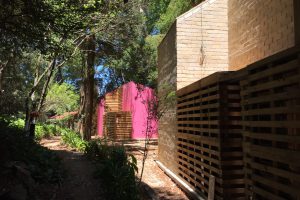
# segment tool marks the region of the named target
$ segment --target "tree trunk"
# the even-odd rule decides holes
[[[9,58],[6,62],[2,63],[0,63],[0,95],[1,95],[3,91],[2,92],[3,88],[3,80],[4,70],[8,65],[10,61],[12,58],[13,57],[9,57]]]
[[[62,84],[64,82],[62,72],[62,68],[61,70],[62,66],[58,66],[57,71],[56,77],[56,81],[58,84]]]
[[[3,74],[4,66],[1,65],[0,68],[0,96],[2,93],[2,88]]]
[[[92,131],[94,109],[94,77],[95,73],[94,69],[96,45],[95,44],[95,37],[96,36],[92,35],[88,37],[87,38],[85,43],[86,49],[86,55],[84,71],[83,87],[84,89],[84,104],[83,111],[84,115],[83,122],[83,139],[85,140],[89,140],[91,139]]]
[[[84,117],[85,103],[86,102],[85,99],[85,94],[84,90],[85,86],[84,87],[84,82],[82,82],[80,89],[80,103],[79,114],[80,118],[78,124],[78,130],[77,130],[82,136],[83,139],[83,127],[82,129],[83,125],[84,121],[83,122]],[[82,59],[84,59],[83,57]]]
[[[32,105],[35,103],[35,90],[40,80],[41,80],[39,68],[41,57],[41,55],[40,54],[38,61],[37,65],[36,65],[34,77],[34,82],[33,87],[32,87],[30,92],[26,99],[25,104],[25,112],[26,116],[25,121],[25,131],[29,133],[31,121],[32,119],[30,117],[31,110],[36,106]],[[31,108],[30,106],[31,104]]]
[[[53,70],[52,67],[53,63],[51,62],[48,66],[46,70],[40,75],[39,66],[39,61],[36,67],[35,77],[33,85],[30,92],[29,93],[25,101],[25,131],[27,132],[29,131],[31,119],[30,118],[30,113],[31,113],[34,106],[33,106],[35,99],[35,94],[34,94],[37,87],[40,82],[45,75],[46,73],[50,73],[49,70]],[[40,61],[41,57],[41,55],[39,59]]]
[[[40,112],[43,106],[49,85],[51,78],[53,77],[54,71],[56,64],[56,58],[55,56],[51,63],[51,66],[48,72],[46,82],[44,84],[41,95],[37,109],[37,112]]]
[[[25,132],[29,132],[30,126],[32,120],[30,116],[30,114],[35,107],[34,102],[35,104],[35,89],[32,88],[32,89],[26,99],[25,104]],[[35,81],[34,85],[36,85],[36,78]]]

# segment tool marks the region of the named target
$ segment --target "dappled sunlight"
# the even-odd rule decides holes
[[[150,140],[148,148],[148,156],[145,162],[144,175],[143,173],[142,184],[145,190],[152,198],[159,199],[181,199],[186,200],[188,199],[184,192],[180,190],[178,186],[160,169],[156,163],[158,150],[158,140]],[[129,153],[137,157],[139,171],[138,176],[139,178],[140,176],[144,149],[145,141],[124,141],[120,143],[123,143]]]

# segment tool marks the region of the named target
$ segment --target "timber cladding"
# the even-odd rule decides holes
[[[177,174],[189,185],[207,198],[211,190],[209,184],[214,176],[215,182],[214,199],[266,199],[271,200],[275,199],[282,200],[286,199],[295,200],[300,199],[300,73],[300,47],[293,47],[250,65],[243,69],[235,72],[221,72],[213,74],[177,91],[177,132],[176,139],[177,155],[176,159],[177,169]]]
[[[121,87],[105,95],[105,112],[114,112],[121,111],[122,109],[122,87]]]
[[[104,119],[104,125],[105,123],[104,129],[104,133],[108,138],[116,140],[127,140],[131,139],[132,127],[132,119],[131,112],[124,111],[121,111],[117,112],[109,112],[105,114]]]
[[[296,200],[300,199],[300,100],[300,52],[298,48],[290,49],[247,67],[245,71],[247,74],[246,78],[241,81],[241,90],[244,144],[244,156],[246,179],[246,196],[255,199],[291,199]]]
[[[207,197],[209,192],[209,180],[211,176],[215,176],[215,199],[243,199],[244,195],[244,179],[243,164],[242,141],[241,113],[239,81],[232,81],[228,79],[232,73],[225,72],[223,73],[216,73],[179,90],[177,93],[178,98],[177,107],[177,121],[178,125],[177,142],[177,159],[178,175],[183,179],[191,186]]]

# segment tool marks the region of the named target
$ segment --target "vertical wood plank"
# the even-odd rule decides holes
[[[300,1],[298,0],[294,0],[294,17],[295,39],[295,46],[300,46]]]
[[[208,200],[214,200],[215,185],[215,177],[212,175],[210,175],[209,178],[209,187],[208,196]]]

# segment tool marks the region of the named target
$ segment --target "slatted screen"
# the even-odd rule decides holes
[[[105,95],[105,112],[117,112],[122,110],[122,87],[121,87],[117,89],[116,90]]]
[[[178,125],[177,142],[177,158],[178,174],[192,187],[207,197],[209,189],[209,180],[210,176],[214,176],[216,181],[215,184],[215,199],[244,199],[244,181],[243,164],[241,122],[240,90],[239,81],[227,81],[231,73],[216,73],[195,83],[183,88],[177,92],[178,99],[177,104],[177,121]]]
[[[107,137],[114,140],[124,140],[131,139],[132,127],[132,121],[131,112],[119,111],[121,112],[109,112],[105,114],[104,121],[104,132]]]
[[[281,200],[287,199],[294,200],[300,200],[300,61],[299,50],[289,50],[262,61],[254,64],[247,68],[247,77],[241,81],[241,87],[243,125],[245,159],[246,185],[246,192],[247,198],[258,199]]]

